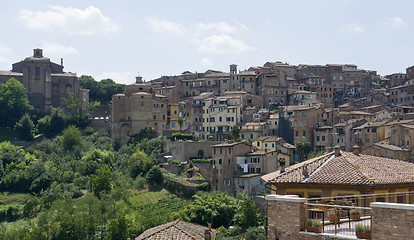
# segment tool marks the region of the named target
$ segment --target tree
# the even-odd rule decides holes
[[[180,133],[182,131],[182,127],[184,120],[182,117],[180,117],[177,119],[177,124],[178,122],[180,129]]]
[[[236,213],[234,218],[234,222],[245,230],[250,227],[254,227],[258,226],[259,222],[259,208],[254,202],[247,194],[243,192],[243,193],[238,196],[238,204]]]
[[[74,150],[75,146],[81,146],[83,145],[83,141],[82,136],[80,130],[76,127],[72,125],[71,125],[65,129],[62,136],[62,140],[63,149],[68,152]]]
[[[140,142],[145,138],[150,139],[157,137],[157,133],[155,129],[154,128],[150,126],[146,126],[145,128],[141,129],[138,133],[131,135],[128,143],[131,143],[136,144]]]
[[[23,85],[19,81],[14,78],[10,78],[6,83],[0,83],[0,126],[5,127],[13,127],[18,120],[27,112],[29,111],[31,107],[28,102],[25,89]]]
[[[186,220],[197,223],[203,225],[207,225],[207,223],[211,223],[214,228],[222,226],[227,227],[231,225],[233,217],[235,213],[237,204],[234,198],[230,196],[225,193],[214,191],[216,192],[203,193],[199,193],[193,196],[193,202],[189,205],[183,210],[184,216]]]
[[[299,141],[295,143],[296,151],[297,155],[298,154],[300,162],[301,161],[305,160],[307,155],[311,152],[312,148],[310,143],[308,142],[301,142]]]
[[[82,174],[86,175],[90,175],[95,173],[96,171],[104,165],[110,165],[114,158],[114,156],[112,152],[107,150],[93,149],[83,156],[80,163],[79,162],[80,167],[79,167]]]
[[[83,129],[84,128],[90,123],[90,119],[89,110],[91,110],[92,105],[88,103],[83,103],[82,101],[76,94],[72,93],[68,97],[64,99],[66,109],[69,113],[68,123],[76,126]]]
[[[109,232],[106,239],[115,240],[123,240],[128,239],[128,223],[124,215],[120,215],[122,216],[118,216],[118,218],[111,220],[109,226]]]
[[[21,139],[23,140],[32,141],[34,138],[35,127],[29,115],[30,114],[25,113],[22,117],[15,125],[14,129],[19,133]]]
[[[155,160],[148,156],[144,151],[140,150],[136,150],[130,157],[128,163],[128,168],[130,172],[131,177],[135,178],[139,175],[143,175],[147,173],[154,164]]]
[[[159,166],[157,165],[153,165],[149,171],[148,171],[146,175],[146,179],[149,184],[162,184],[163,182],[163,176]]]
[[[111,190],[112,186],[111,187],[112,183],[111,171],[107,165],[104,165],[96,171],[96,174],[92,174],[89,179],[89,183],[91,190],[94,194],[95,196],[99,198],[101,197],[101,193],[107,193]]]
[[[237,125],[233,125],[235,126],[232,126],[230,133],[233,140],[235,140],[235,141],[240,138],[240,127]]]

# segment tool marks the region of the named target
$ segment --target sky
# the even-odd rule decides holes
[[[270,0],[258,0],[254,1],[236,0],[183,1],[139,0],[96,1],[80,0],[14,0],[2,5],[0,17],[1,28],[0,47],[0,70],[11,70],[12,64],[33,55],[33,48],[44,48],[44,56],[59,64],[62,57],[66,72],[76,72],[78,76],[89,75],[98,81],[109,77],[119,83],[130,84],[135,82],[135,76],[142,76],[145,81],[168,75],[178,75],[185,71],[204,72],[210,69],[229,72],[229,64],[237,64],[240,71],[253,66],[261,66],[269,61],[280,61],[295,65],[302,64],[356,64],[360,69],[375,70],[382,76],[393,73],[404,72],[407,67],[414,65],[414,13],[414,1],[389,0],[292,0],[288,1]]]

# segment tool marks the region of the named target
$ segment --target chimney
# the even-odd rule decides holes
[[[282,159],[280,161],[280,173],[281,173],[285,172],[285,161],[286,160]]]
[[[335,151],[334,149],[335,156],[339,156],[342,154],[340,152],[341,150],[339,145],[337,145],[334,147]]]
[[[357,156],[359,156],[359,146],[358,145],[354,145],[353,148],[353,153]]]
[[[211,223],[208,223],[208,229],[205,230],[204,239],[206,240],[210,240],[212,239],[211,228]]]
[[[61,58],[61,66],[63,69],[63,58]]]
[[[303,166],[302,171],[302,173],[305,179],[306,178],[309,176],[307,169],[307,166]]]

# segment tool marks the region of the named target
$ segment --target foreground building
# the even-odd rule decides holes
[[[334,151],[312,159],[305,161],[266,175],[261,178],[270,186],[271,192],[283,195],[296,195],[307,198],[320,197],[332,197],[344,195],[376,194],[380,193],[403,192],[414,191],[414,164],[403,161],[386,158],[367,155],[359,153],[358,147],[354,147],[354,152],[348,152],[340,151],[340,147],[336,146]],[[400,200],[403,204],[409,200],[404,197]],[[379,198],[374,200],[385,202],[386,199]],[[368,203],[359,202],[358,205],[366,206]]]

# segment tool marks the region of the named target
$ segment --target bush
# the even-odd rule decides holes
[[[309,219],[307,222],[307,226],[318,227],[322,226],[321,221],[318,219]]]
[[[192,159],[191,161],[194,163],[208,164],[210,163],[210,159],[208,158],[203,158],[199,159]]]
[[[194,138],[192,134],[177,133],[173,133],[170,138],[172,141],[179,140],[193,140],[193,138]]]
[[[94,129],[91,127],[86,127],[85,131],[84,129],[84,134],[88,136],[93,134],[94,133]]]
[[[358,224],[356,224],[355,227],[356,232],[361,232],[370,233],[371,231],[371,227],[366,225]]]
[[[355,215],[360,214],[360,210],[358,209],[354,209],[356,208],[350,210],[350,215]]]

